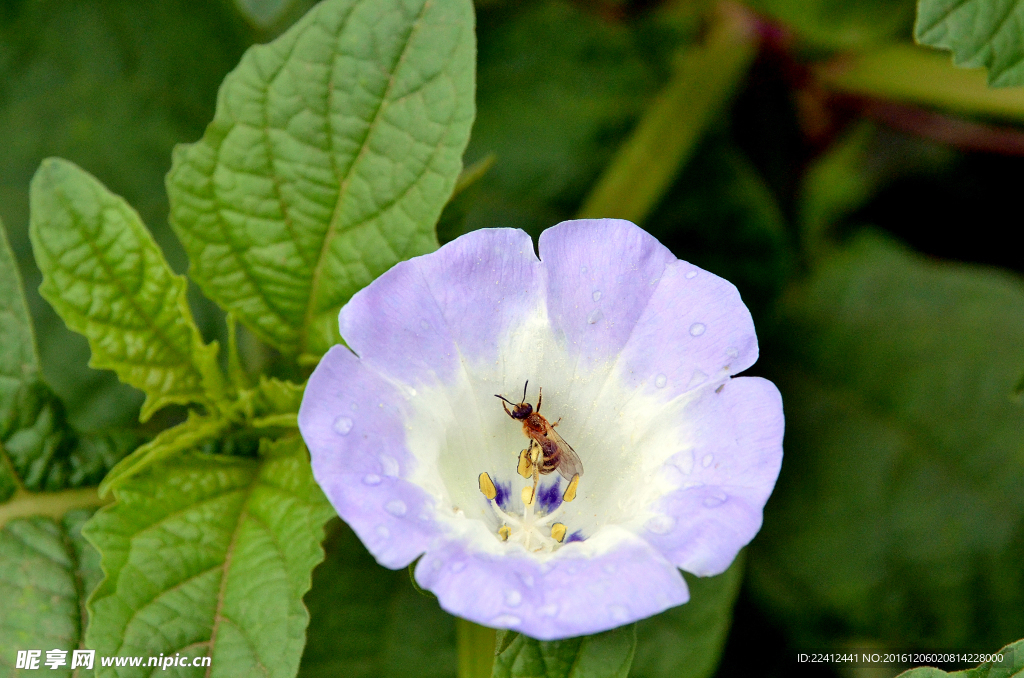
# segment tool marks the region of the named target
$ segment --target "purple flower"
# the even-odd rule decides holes
[[[782,455],[783,414],[778,390],[765,379],[731,377],[756,362],[758,348],[751,317],[732,284],[675,257],[650,235],[627,221],[609,220],[566,221],[541,234],[537,260],[529,234],[515,229],[489,229],[468,233],[431,254],[400,263],[353,297],[340,313],[341,333],[349,347],[333,346],[311,376],[298,417],[311,454],[315,476],[333,505],[382,565],[399,569],[422,555],[414,574],[448,612],[487,626],[513,629],[542,640],[601,632],[686,602],[690,594],[678,567],[702,577],[722,573],[760,528],[763,508],[778,476]],[[570,492],[552,436],[531,444],[521,420],[510,418],[497,394],[517,404],[529,379],[526,401],[539,410],[577,455],[583,469]]]

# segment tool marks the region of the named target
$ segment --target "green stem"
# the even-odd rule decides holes
[[[459,618],[456,622],[458,657],[458,678],[490,678],[494,661],[496,631]]]
[[[80,508],[91,508],[101,506],[108,502],[101,499],[95,487],[52,492],[42,492],[36,493],[18,490],[10,501],[0,505],[0,529],[9,521],[19,518],[34,516],[45,516],[57,519],[61,518],[70,510]]]
[[[640,224],[657,205],[671,185],[708,127],[742,81],[757,52],[758,36],[748,11],[733,3],[721,2],[713,13],[705,42],[684,51],[679,57],[671,79],[642,117],[633,133],[620,148],[579,211],[578,216],[584,218],[623,218]]]

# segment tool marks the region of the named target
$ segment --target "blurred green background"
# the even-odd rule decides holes
[[[903,0],[756,0],[742,6],[689,0],[478,0],[478,114],[465,162],[494,162],[450,202],[437,229],[441,243],[481,227],[516,226],[534,234],[593,205],[620,205],[600,192],[600,178],[617,167],[659,187],[648,202],[593,216],[632,216],[677,254],[734,282],[752,310],[761,340],[761,359],[749,373],[772,378],[783,392],[787,421],[784,465],[760,534],[750,548],[733,623],[717,675],[831,676],[833,668],[794,663],[797,651],[862,647],[991,652],[1024,634],[1024,408],[1014,390],[1024,372],[1024,254],[1013,245],[1024,165],[1024,91],[986,89],[984,73],[956,70],[947,55],[911,46],[914,3]],[[66,402],[73,422],[85,430],[132,422],[142,397],[107,373],[89,370],[86,339],[70,333],[36,292],[40,279],[27,241],[28,183],[40,160],[53,154],[73,160],[138,209],[177,272],[187,268],[183,251],[168,227],[164,180],[174,143],[195,141],[212,115],[218,85],[249,44],[271,40],[314,3],[305,0],[0,0],[0,209],[25,279],[47,380]],[[347,667],[316,663],[330,654],[329,604],[309,599],[313,620],[303,671],[316,676]],[[380,614],[380,627],[433,614],[397,574],[372,585],[405,615]],[[357,584],[370,562],[329,558],[313,580],[363,592],[366,606],[378,605],[372,587]],[[223,316],[193,287],[189,298],[206,338],[224,337]],[[423,637],[423,648],[452,641],[450,618]],[[644,145],[645,123],[678,141]],[[735,43],[715,41],[723,23],[733,27]],[[639,651],[634,675],[657,660]],[[351,540],[350,533],[336,531],[327,544]]]

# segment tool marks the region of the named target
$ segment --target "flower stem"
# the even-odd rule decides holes
[[[495,641],[496,633],[494,629],[484,627],[460,618],[456,622],[458,657],[458,678],[490,678],[494,660]]]
[[[53,492],[30,492],[20,489],[15,494],[7,503],[0,505],[0,529],[9,521],[19,518],[34,516],[47,516],[58,520],[68,511],[74,509],[99,507],[109,502],[101,499],[95,487],[80,488]]]

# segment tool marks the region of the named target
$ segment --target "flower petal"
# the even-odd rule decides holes
[[[590,540],[562,548],[550,559],[541,561],[523,551],[491,552],[474,551],[462,540],[450,540],[434,545],[416,568],[416,578],[420,585],[436,593],[442,607],[450,613],[490,627],[512,629],[543,641],[596,633],[653,615],[688,601],[689,595],[685,581],[677,569],[640,537],[622,528],[609,528]]]
[[[780,394],[772,383],[761,378],[745,377],[728,380],[719,392],[708,389],[689,406],[688,426],[693,427],[694,449],[678,454],[665,467],[689,468],[680,488],[661,498],[654,507],[656,514],[646,519],[643,531],[645,538],[680,568],[700,576],[711,576],[725,571],[738,553],[756,534],[761,526],[763,508],[776,482],[781,465],[784,421]]]
[[[380,564],[392,568],[405,567],[424,551],[436,529],[432,524],[433,500],[420,488],[404,479],[416,463],[406,445],[403,423],[408,416],[407,398],[397,387],[369,369],[345,347],[335,346],[325,355],[309,380],[299,412],[299,428],[310,452],[314,477],[339,514],[350,525]]]
[[[399,263],[353,297],[340,312],[341,336],[368,368],[411,385],[453,381],[455,372],[463,368],[461,360],[469,355],[474,362],[493,362],[496,358],[502,338],[527,315],[534,314],[540,299],[543,278],[530,236],[518,229],[483,229],[469,233],[443,246],[437,252]]]

